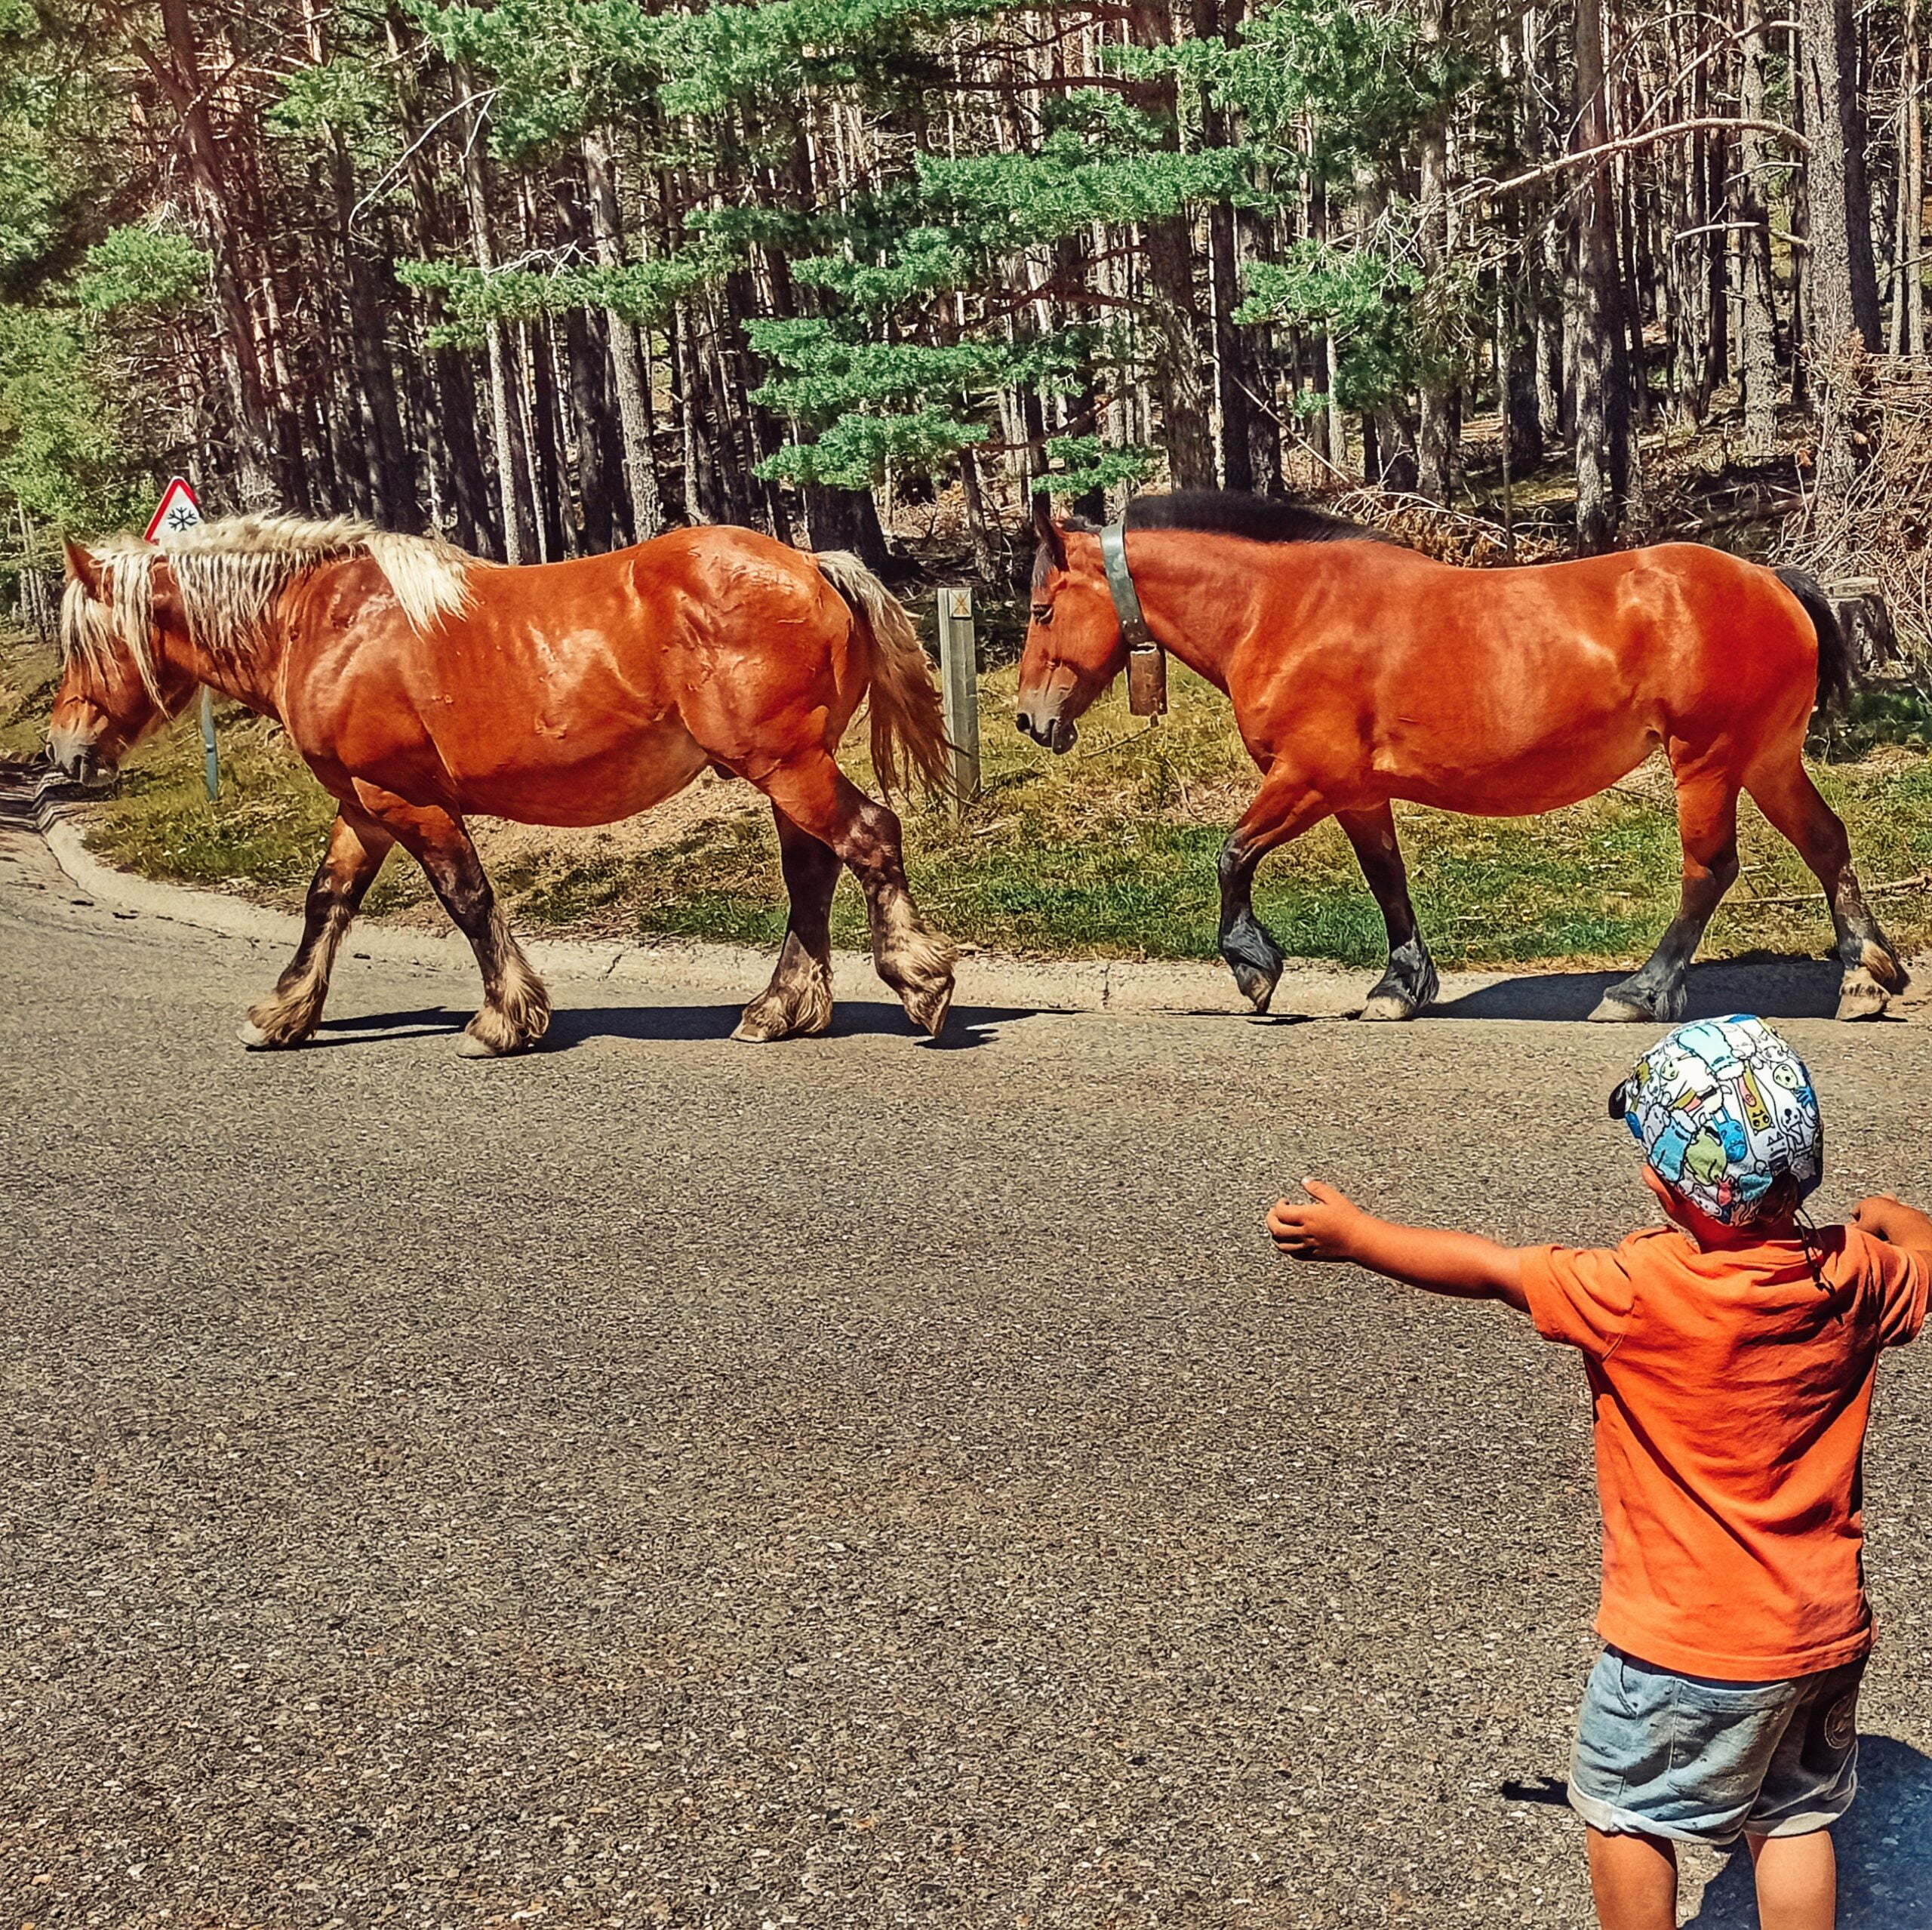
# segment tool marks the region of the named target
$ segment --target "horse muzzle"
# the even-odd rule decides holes
[[[1078,738],[1078,725],[1074,721],[1057,714],[1049,715],[1043,710],[1032,713],[1023,707],[1017,712],[1016,722],[1018,730],[1057,756],[1069,752]]]
[[[112,765],[103,759],[95,743],[82,736],[56,731],[49,734],[47,745],[47,761],[61,781],[85,789],[100,789],[112,783],[115,774]]]

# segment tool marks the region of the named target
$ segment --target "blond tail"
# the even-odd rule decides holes
[[[888,790],[903,790],[915,774],[930,793],[949,790],[952,778],[940,695],[924,651],[907,611],[857,557],[844,551],[816,553],[813,559],[827,580],[845,601],[872,644],[869,703],[872,759],[881,782]]]

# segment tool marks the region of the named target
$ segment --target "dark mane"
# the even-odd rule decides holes
[[[1387,543],[1394,540],[1381,531],[1288,499],[1231,491],[1198,490],[1138,496],[1130,501],[1124,519],[1128,530],[1161,529],[1225,534],[1266,543],[1315,543],[1357,540]],[[1098,535],[1101,526],[1083,517],[1070,516],[1061,520],[1060,527],[1069,532]],[[1035,561],[1035,584],[1041,582],[1046,561],[1044,550]]]
[[[1196,490],[1138,496],[1129,501],[1124,522],[1128,530],[1161,529],[1223,534],[1266,543],[1323,543],[1353,540],[1391,543],[1397,540],[1380,530],[1289,499],[1232,491]],[[1037,549],[1032,582],[1035,590],[1043,587],[1054,563],[1049,547],[1043,543]],[[1060,519],[1059,527],[1066,532],[1098,535],[1101,525],[1078,516]]]
[[[1379,531],[1290,499],[1229,491],[1197,490],[1137,497],[1129,503],[1124,519],[1128,529],[1165,529],[1221,534],[1262,543],[1276,543],[1387,540]]]

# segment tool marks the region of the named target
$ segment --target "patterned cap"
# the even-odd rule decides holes
[[[1758,1017],[1740,1014],[1680,1025],[1645,1053],[1610,1097],[1611,1116],[1625,1119],[1655,1173],[1709,1217],[1723,1224],[1742,1225],[1758,1217],[1777,1182],[1788,1180],[1795,1191],[1783,1204],[1793,1207],[1817,1187],[1823,1172],[1823,1127],[1817,1098],[1807,1068],[1790,1046]]]

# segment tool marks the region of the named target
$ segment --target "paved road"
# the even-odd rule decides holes
[[[1457,1018],[1400,1029],[973,1010],[934,1050],[884,1006],[851,1007],[832,1039],[759,1050],[727,1044],[730,1011],[561,984],[555,1051],[481,1067],[451,1055],[469,982],[346,961],[320,1048],[251,1058],[231,1043],[239,1008],[279,964],[245,943],[80,903],[34,839],[0,848],[0,1925],[434,1925],[1573,1926],[1588,1920],[1577,1824],[1549,1799],[1590,1655],[1595,1526],[1581,1371],[1498,1309],[1458,1310],[1342,1271],[1289,1276],[1262,1246],[1258,1214],[1283,1181],[1313,1168],[1401,1213],[1480,1221],[1508,1237],[1614,1238],[1640,1207],[1630,1157],[1601,1107],[1635,1041],[1584,1026]],[[1870,1469],[1873,1586],[1887,1630],[1865,1704],[1869,1792],[1846,1838],[1852,1926],[1932,1922],[1932,1358],[1901,1356],[1884,1380]],[[1931,1196],[1932,1027],[1850,1028],[1794,1023],[1826,1095],[1834,1148],[1828,1208],[1880,1183]],[[1700,1926],[1749,1922],[1741,1870],[1703,1858]]]

